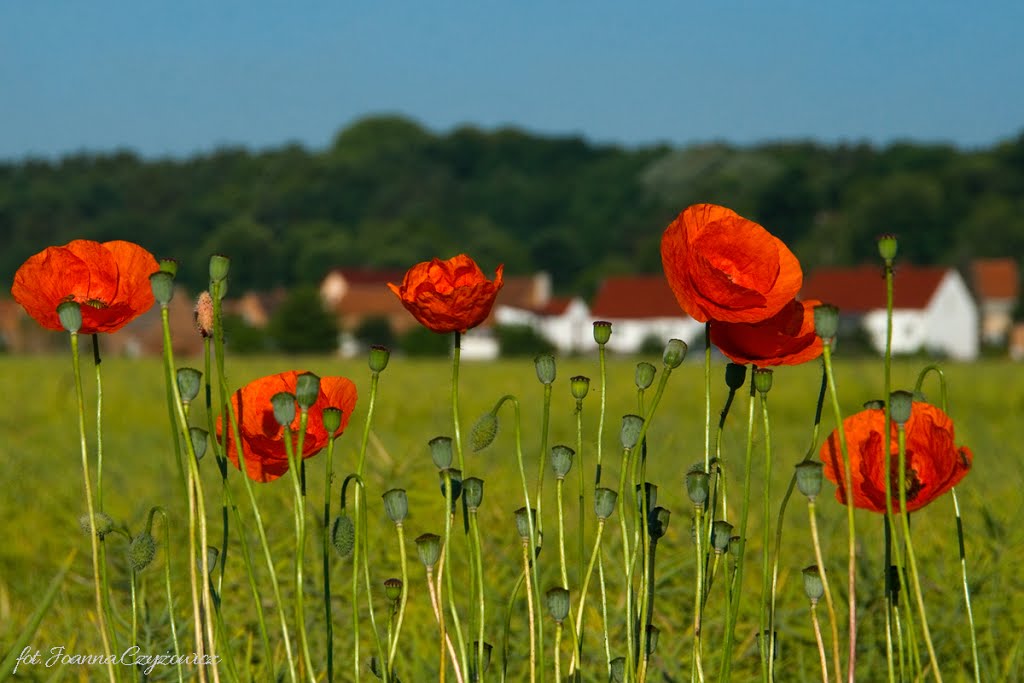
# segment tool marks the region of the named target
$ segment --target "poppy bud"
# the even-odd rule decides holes
[[[694,506],[699,507],[703,506],[708,499],[710,487],[710,476],[705,471],[692,471],[687,473],[685,480],[688,495]]]
[[[515,519],[517,530],[522,540],[527,541],[530,536],[529,530],[530,528],[530,521],[534,519],[536,514],[535,510],[531,508],[522,507],[515,510]]]
[[[470,443],[474,453],[482,450],[491,444],[495,438],[498,430],[498,421],[496,412],[491,411],[482,415],[473,426],[470,433]]]
[[[228,289],[229,285],[229,281],[225,279],[224,281],[220,283],[218,294],[218,299],[222,301],[225,299]]]
[[[820,492],[822,486],[823,470],[823,463],[816,461],[810,460],[798,463],[795,467],[796,471],[796,480],[797,486],[801,493],[809,499],[813,501]]]
[[[663,362],[665,366],[671,369],[675,369],[681,364],[685,357],[688,350],[687,344],[681,340],[677,339],[670,339],[665,348],[663,355]]]
[[[331,537],[332,543],[335,549],[342,558],[348,557],[353,551],[355,540],[355,529],[353,520],[344,512],[336,518],[332,527]]]
[[[569,592],[565,587],[557,586],[550,589],[546,592],[546,603],[550,616],[559,624],[563,622],[568,615],[570,607],[570,597]]]
[[[474,512],[478,509],[482,502],[484,481],[476,477],[466,478],[462,483],[462,494],[469,512]]]
[[[554,355],[545,353],[539,355],[534,358],[535,370],[539,381],[545,385],[550,385],[555,381],[556,375],[556,365]]]
[[[893,421],[899,425],[903,425],[910,419],[914,397],[910,392],[904,391],[893,391],[890,396],[890,414]]]
[[[573,449],[564,445],[556,445],[552,447],[551,456],[551,466],[557,480],[562,480],[566,475],[570,471],[575,453]]]
[[[370,347],[368,362],[370,370],[375,373],[379,373],[386,369],[389,362],[390,355],[390,351],[387,347],[380,345],[374,345]]]
[[[773,383],[773,371],[769,368],[755,368],[753,372],[753,380],[756,391],[763,395],[769,392]]]
[[[215,254],[210,257],[209,268],[210,281],[215,282],[220,282],[226,279],[230,266],[230,259],[225,255]]]
[[[746,377],[747,366],[743,364],[732,363],[728,363],[725,370],[725,380],[728,388],[732,391],[736,391],[744,385]]]
[[[628,449],[635,447],[638,441],[644,422],[643,418],[634,414],[628,414],[622,417],[622,426],[620,432],[620,441],[623,448]]]
[[[440,489],[443,496],[447,497],[446,485],[449,480],[451,483],[451,499],[454,513],[455,500],[457,501],[462,491],[462,474],[461,470],[453,468],[447,468],[439,472],[440,484]]]
[[[811,565],[802,570],[804,590],[806,595],[814,606],[824,594],[824,586],[818,565]]]
[[[132,570],[136,572],[140,571],[150,564],[155,556],[156,550],[156,543],[150,533],[143,531],[132,539],[127,549],[128,563]]]
[[[401,597],[403,586],[403,582],[398,578],[390,578],[384,581],[385,594],[388,600],[394,602],[398,602]]]
[[[164,271],[159,270],[149,276],[150,284],[154,298],[161,307],[166,307],[173,297],[174,289],[174,279],[172,275]]]
[[[283,427],[288,428],[294,420],[296,414],[295,395],[288,392],[280,392],[275,394],[270,398],[274,416],[279,425]]]
[[[607,520],[614,512],[617,500],[617,492],[611,489],[603,487],[595,488],[594,497],[594,505],[596,517],[601,520]]]
[[[201,460],[205,454],[208,444],[208,432],[202,428],[196,427],[189,427],[189,434],[197,462]]]
[[[178,261],[173,258],[169,258],[165,257],[158,260],[158,266],[160,270],[169,274],[173,277],[176,276],[178,269]]]
[[[182,402],[187,405],[198,396],[201,386],[202,373],[198,370],[188,367],[183,367],[176,370],[176,379]]]
[[[665,535],[670,521],[670,510],[661,506],[652,509],[648,522],[648,532],[652,540],[656,541]]]
[[[822,304],[814,307],[814,321],[816,334],[825,342],[830,342],[837,334],[839,322],[839,311],[837,307],[827,304]]]
[[[863,408],[866,410],[871,410],[875,409],[880,410],[885,410],[885,401],[878,399],[873,399],[863,403]]]
[[[646,629],[647,633],[646,648],[648,657],[652,656],[656,650],[660,633],[660,629],[652,624],[653,625],[648,625]]]
[[[82,325],[82,317],[80,307],[78,303],[73,301],[67,301],[57,305],[57,313],[60,321],[65,330],[71,333],[77,333]]]
[[[638,484],[636,488],[637,507],[638,513],[642,514],[645,503],[644,497],[646,497],[646,509],[648,513],[653,510],[657,503],[657,498],[658,486],[650,482],[645,482],[642,486]]]
[[[340,427],[342,418],[342,410],[336,407],[327,407],[322,412],[322,420],[324,428],[330,436],[334,436],[337,431]]]
[[[575,376],[570,379],[570,387],[572,396],[579,401],[583,400],[589,392],[590,379],[585,376]]]
[[[442,470],[450,467],[453,459],[453,455],[452,438],[445,436],[438,436],[427,442],[430,448],[432,460],[437,468]]]
[[[656,368],[651,364],[647,362],[641,362],[637,364],[635,372],[635,383],[638,389],[645,390],[651,386],[656,374]]]
[[[595,321],[593,324],[594,341],[599,345],[604,345],[608,343],[612,332],[612,323],[605,321]]]
[[[621,683],[624,681],[625,671],[625,657],[616,657],[610,661],[610,683]]]
[[[722,554],[728,551],[732,533],[734,526],[730,523],[724,520],[715,520],[712,525],[711,544],[716,554]]]
[[[385,511],[391,521],[397,524],[401,524],[407,516],[408,512],[408,502],[406,490],[397,488],[388,490],[382,495]]]
[[[298,375],[296,379],[296,390],[295,397],[297,402],[302,409],[307,410],[315,404],[320,392],[320,378],[314,373],[307,372]]]
[[[440,557],[441,547],[441,540],[440,536],[430,533],[424,533],[415,539],[418,554],[422,563],[429,569],[436,565]]]
[[[883,234],[878,237],[877,243],[879,254],[882,259],[888,263],[892,262],[896,255],[898,250],[898,242],[897,237],[893,234]]]
[[[107,513],[96,511],[94,515],[97,537],[101,540],[114,529],[114,523],[111,517]],[[82,530],[87,534],[90,532],[90,516],[88,514],[81,516],[79,521]]]
[[[197,329],[203,338],[209,338],[213,336],[214,328],[214,307],[212,298],[208,291],[204,291],[198,296],[194,310],[194,321]]]

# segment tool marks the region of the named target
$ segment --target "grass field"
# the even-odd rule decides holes
[[[70,359],[60,357],[0,357],[0,529],[0,659],[28,619],[42,591],[72,548],[80,552],[31,644],[41,650],[64,644],[69,651],[98,653],[88,542],[77,521],[85,509]],[[1024,573],[1024,528],[1022,521],[1024,384],[1019,365],[993,361],[946,367],[958,442],[973,448],[975,467],[958,489],[984,681],[1024,681]],[[410,604],[398,656],[404,682],[436,680],[437,632],[412,540],[423,532],[441,533],[443,502],[426,442],[434,436],[451,433],[448,363],[394,358],[381,379],[367,474],[372,571],[376,585],[399,572],[395,532],[384,514],[380,493],[395,486],[409,491]],[[695,562],[689,530],[690,509],[682,476],[704,453],[703,365],[688,361],[673,374],[649,433],[648,480],[658,485],[658,502],[674,514],[658,552],[655,625],[662,631],[650,680],[689,680]],[[187,576],[184,513],[170,438],[159,362],[113,358],[104,360],[104,510],[136,533],[153,505],[165,506],[172,516],[171,561],[179,578]],[[934,639],[946,681],[973,680],[952,503],[948,494],[913,516],[914,535]],[[487,482],[481,515],[489,596],[486,639],[498,644],[507,597],[520,567],[520,545],[511,512],[523,504],[513,445],[512,412],[505,409],[496,443],[478,454],[467,453],[465,476],[479,476]],[[795,495],[785,516],[778,601],[779,681],[821,680],[799,570],[813,562],[804,497]],[[513,393],[522,401],[523,440],[531,489],[537,472],[542,394],[531,360],[463,364],[461,386],[463,434],[502,394]],[[771,485],[775,515],[793,467],[808,449],[820,371],[816,361],[803,367],[778,369],[770,396],[775,467]],[[858,681],[885,681],[881,518],[858,510]],[[360,388],[360,401],[335,456],[336,482],[353,469],[367,409],[369,373],[363,360],[261,358],[228,360],[232,388],[259,376],[294,368],[350,377]],[[762,436],[757,432],[743,610],[740,614],[734,681],[754,680],[758,664],[756,643],[761,547]],[[584,464],[590,480],[596,447],[598,370],[595,358],[560,359],[554,394],[550,443],[575,444],[574,404],[568,378],[582,373],[594,379],[584,406]],[[315,660],[323,659],[320,523],[325,476],[322,454],[307,462],[310,527],[307,604]],[[253,604],[236,541],[228,549],[222,607],[241,670],[248,647],[259,655]],[[617,481],[619,419],[637,409],[633,376],[636,360],[612,359],[608,369],[609,391],[604,446],[607,481]],[[256,488],[287,596],[293,543],[290,488],[286,479]],[[841,613],[845,608],[846,516],[827,481],[818,508],[825,553]],[[143,624],[143,651],[162,652],[169,646],[162,588],[165,548],[139,578],[149,613]],[[347,588],[351,562],[333,557],[336,680],[352,680],[350,610]],[[880,362],[840,361],[837,378],[844,415],[883,393]],[[731,413],[723,441],[733,520],[738,514],[747,402],[742,395]],[[556,582],[553,479],[548,471],[544,502],[545,550],[540,559],[542,590]],[[716,678],[722,631],[721,592],[710,597],[705,635],[706,670]],[[526,680],[526,611],[521,597],[514,611],[509,680]],[[107,543],[118,613],[127,614],[124,541],[112,537]],[[220,533],[221,482],[214,462],[202,461],[213,539]],[[22,668],[16,680],[87,680],[91,672],[70,665],[62,669]],[[606,680],[597,630],[587,632],[588,680]],[[576,471],[568,479],[571,582],[575,583]],[[894,365],[894,388],[912,388],[921,363],[903,360]],[[252,539],[251,513],[236,470],[228,481]],[[712,412],[717,417],[726,393],[720,364],[714,365]],[[187,632],[189,605],[186,580],[181,580],[175,615]],[[609,594],[621,596],[622,573],[609,568]],[[88,364],[86,397],[94,411],[95,384]],[[382,589],[375,594],[378,620],[387,614]],[[363,654],[371,652],[365,613],[361,633]],[[819,443],[835,423],[826,408]],[[277,647],[279,627],[268,610],[268,628]],[[604,546],[606,557],[618,559],[614,539]],[[930,378],[925,392],[938,401],[938,385]],[[269,672],[256,670],[253,680],[271,680]],[[590,521],[585,534],[588,549],[594,532]]]

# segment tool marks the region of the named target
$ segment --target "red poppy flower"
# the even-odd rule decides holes
[[[82,323],[79,334],[116,331],[155,304],[148,277],[160,268],[154,257],[139,245],[125,241],[97,242],[85,240],[75,240],[62,247],[50,247],[30,257],[16,272],[12,289],[13,298],[44,328],[64,331],[56,310],[59,304],[73,300],[81,305]]]
[[[388,287],[398,296],[402,303],[422,325],[437,333],[462,332],[478,325],[486,319],[503,284],[503,266],[497,266],[494,282],[488,280],[473,259],[463,254],[444,261],[436,258],[428,262],[419,263],[408,270],[400,287],[388,282]]]
[[[724,207],[710,204],[699,204],[687,208],[665,229],[661,244],[663,268],[670,286],[682,308],[697,321],[702,322],[712,319],[717,321],[751,323],[760,322],[774,315],[795,297],[802,284],[802,270],[796,258],[784,243],[757,224]]]
[[[954,446],[954,423],[942,410],[923,402],[913,402],[910,420],[905,424],[906,436],[905,473],[907,510],[912,511],[919,509],[946,492],[960,481],[971,468],[973,453],[965,446]],[[843,421],[850,458],[854,507],[878,512],[886,512],[883,439],[885,416],[883,409],[868,409],[852,415]],[[824,465],[824,475],[837,484],[836,497],[843,504],[846,500],[843,483],[845,479],[844,466],[836,430],[822,446],[820,455]],[[896,424],[892,424],[890,436],[891,468],[890,478],[894,511],[899,511],[898,448]]]
[[[295,393],[298,377],[303,371],[289,371],[254,380],[234,393],[230,399],[238,421],[247,474],[253,481],[270,482],[288,471],[288,463],[284,429],[275,419],[270,398],[281,392]],[[357,389],[349,379],[341,377],[321,377],[319,396],[309,411],[303,449],[303,458],[312,457],[326,446],[330,437],[323,423],[323,409],[330,407],[341,409],[341,423],[337,433],[344,431],[357,400]],[[224,439],[222,418],[217,419],[217,433],[232,463],[239,468],[238,456],[232,430],[228,429]],[[297,410],[291,429],[297,431],[300,417]]]
[[[781,365],[795,365],[814,359],[822,353],[822,342],[815,332],[813,308],[822,302],[814,300],[800,302],[793,300],[773,316],[759,323],[735,323],[712,321],[710,328],[710,341],[735,363],[742,364],[750,363],[763,367]]]

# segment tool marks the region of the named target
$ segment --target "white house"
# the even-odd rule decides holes
[[[963,278],[955,268],[941,266],[929,267],[898,265],[895,271],[892,349],[895,354],[915,353],[921,350],[959,360],[970,360],[977,357],[979,349],[979,310]],[[886,297],[884,276],[881,267],[862,266],[851,268],[824,268],[816,270],[805,280],[801,295],[801,299],[817,299],[837,306],[843,319],[859,324],[866,333],[873,348],[880,353],[884,353],[886,336]]]
[[[673,338],[679,339],[692,346],[702,339],[704,325],[689,317],[680,307],[664,276],[651,275],[617,276],[606,278],[602,283],[593,301],[591,315],[593,320],[604,320],[612,323],[612,334],[607,346],[612,351],[623,353],[636,353],[648,339],[658,339],[662,344]],[[591,333],[588,348],[595,348]]]
[[[495,306],[494,317],[499,325],[522,325],[530,327],[555,346],[558,351],[565,353],[578,352],[593,346],[592,331],[592,318],[585,302],[580,297],[551,297],[544,306],[537,308],[529,308],[497,302]]]

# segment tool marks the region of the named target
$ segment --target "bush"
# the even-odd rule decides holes
[[[318,290],[310,285],[294,289],[286,300],[274,314],[269,325],[269,332],[279,350],[288,353],[308,353],[331,352],[338,348],[338,331],[335,319],[324,309]]]
[[[353,336],[358,343],[365,347],[380,345],[394,349],[396,338],[387,317],[377,316],[367,318],[360,323],[353,332]]]
[[[554,345],[528,325],[500,325],[495,328],[495,333],[499,343],[501,356],[534,356],[538,354],[551,352],[555,350]]]
[[[264,330],[250,326],[240,315],[224,315],[223,320],[224,335],[226,347],[233,353],[246,354],[260,353],[270,350],[270,342]]]
[[[398,340],[398,349],[403,353],[409,356],[448,356],[452,341],[451,334],[437,334],[423,327],[418,326],[403,334]]]

